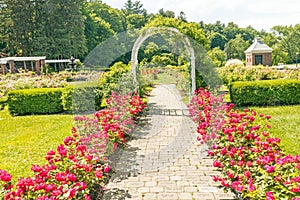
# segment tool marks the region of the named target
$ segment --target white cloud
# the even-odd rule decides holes
[[[278,1],[272,0],[263,0],[265,1],[259,0],[252,0],[248,5],[249,10],[254,13],[267,14],[273,14],[288,13],[286,14],[293,13],[300,13],[299,7],[300,5],[300,1],[298,0],[276,0]]]

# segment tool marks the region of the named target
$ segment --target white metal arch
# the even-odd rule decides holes
[[[133,47],[131,57],[132,69],[132,73],[134,78],[133,82],[137,85],[138,85],[136,70],[138,63],[138,52],[140,47],[145,40],[151,36],[164,31],[169,31],[173,32],[182,36],[184,36],[184,41],[183,41],[186,46],[187,47],[190,58],[191,73],[192,85],[192,93],[196,90],[195,63],[195,57],[194,50],[191,45],[188,37],[183,35],[178,29],[169,27],[163,27],[157,28],[159,27],[155,27],[151,28],[148,28],[145,32],[145,33],[140,34]]]

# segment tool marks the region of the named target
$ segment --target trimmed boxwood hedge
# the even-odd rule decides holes
[[[51,88],[33,89],[15,90],[8,93],[8,97],[7,101],[8,107],[9,112],[13,115],[45,114],[52,114],[64,112],[64,111],[69,112],[77,113],[90,112],[94,112],[100,109],[100,105],[101,99],[96,93],[97,87],[92,85],[82,84],[71,86],[65,88]]]
[[[231,101],[237,106],[257,106],[280,105],[287,105],[300,104],[300,80],[263,80],[261,81],[247,81],[235,82],[230,85],[230,93]]]
[[[34,89],[16,90],[8,92],[8,98],[7,103],[9,112],[13,115],[17,115],[38,114],[44,114],[59,113],[63,111],[62,99],[61,98],[64,88],[44,88],[38,89]]]

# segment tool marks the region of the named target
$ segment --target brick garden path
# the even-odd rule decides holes
[[[196,199],[201,200],[207,200],[234,199],[232,193],[224,193],[213,181],[211,177],[219,173],[213,170],[212,164],[212,160],[206,156],[206,147],[198,143],[196,139],[196,125],[190,120],[187,109],[174,85],[158,85],[152,92],[149,99],[148,108],[133,134],[131,139],[125,149],[117,151],[112,158],[112,164],[115,172],[106,188],[102,199],[107,200],[120,199],[147,200],[155,199],[160,200],[168,200],[185,199],[192,200]]]

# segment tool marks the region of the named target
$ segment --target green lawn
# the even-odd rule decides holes
[[[272,130],[272,136],[281,138],[282,147],[283,146],[287,153],[292,154],[300,154],[300,105],[296,105],[298,106],[288,106],[266,107],[259,107],[261,108],[256,107],[252,108],[255,110],[259,113],[261,113],[272,116],[272,120],[271,123],[272,127],[271,132]]]
[[[13,175],[13,180],[16,181],[18,177],[31,175],[30,169],[32,164],[45,164],[45,160],[44,158],[48,150],[56,148],[63,140],[66,136],[70,134],[73,120],[73,115],[44,115],[26,116],[14,117],[10,116],[7,110],[0,111],[0,136],[1,140],[0,147],[0,169],[6,170]]]
[[[154,80],[154,84],[175,84],[176,82],[175,78],[170,75],[166,73],[159,73],[161,74],[157,74],[157,78],[158,79]]]

